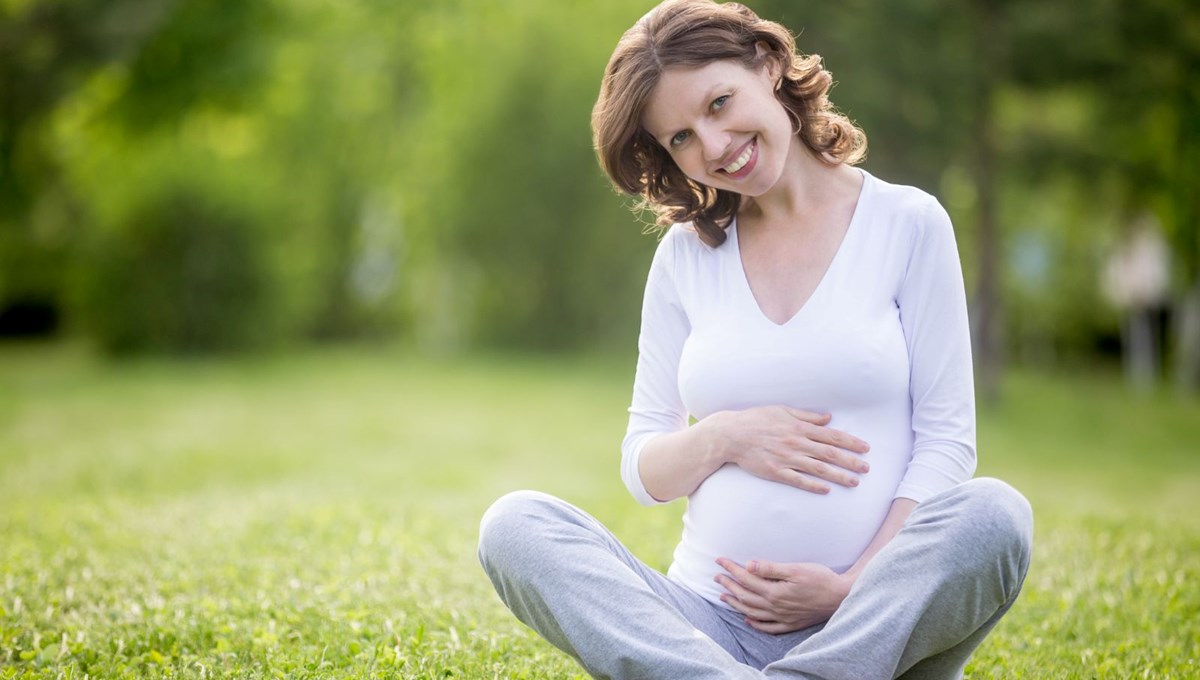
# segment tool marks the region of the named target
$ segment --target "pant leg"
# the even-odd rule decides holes
[[[766,677],[820,679],[959,678],[972,652],[1016,599],[1029,565],[1032,540],[1032,514],[1028,502],[1018,492],[997,479],[974,479],[918,504],[898,535],[872,559],[837,612],[822,629],[765,669]]]
[[[730,680],[762,677],[760,672],[741,663],[732,654],[740,654],[737,643],[710,603],[640,562],[596,519],[562,500],[535,492],[516,492],[502,497],[485,514],[480,527],[479,558],[499,595],[516,617],[558,648],[574,657],[595,678]]]

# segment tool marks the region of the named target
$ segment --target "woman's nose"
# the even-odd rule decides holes
[[[721,159],[728,149],[730,140],[730,136],[725,131],[708,128],[695,131],[702,145],[704,157],[706,162],[715,162]]]

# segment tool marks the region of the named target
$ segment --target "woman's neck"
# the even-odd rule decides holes
[[[808,149],[798,136],[794,136],[787,160],[779,180],[770,190],[759,196],[746,198],[739,212],[739,219],[762,225],[802,225],[849,200],[856,201],[862,180],[861,173],[846,164],[832,165],[823,161]]]

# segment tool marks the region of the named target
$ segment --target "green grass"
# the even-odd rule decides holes
[[[490,588],[473,555],[478,519],[491,500],[515,488],[537,488],[565,497],[597,515],[650,564],[665,568],[679,531],[680,503],[648,510],[631,501],[617,478],[617,461],[632,371],[630,360],[487,357],[433,361],[386,350],[323,350],[273,358],[106,364],[71,346],[0,346],[0,678],[179,677],[582,678],[579,667],[511,619]],[[1200,674],[1200,406],[1162,396],[1133,400],[1110,378],[1055,378],[1024,374],[1010,378],[1001,407],[980,410],[980,473],[1004,478],[1026,492],[1036,511],[1035,559],[1021,599],[979,650],[968,669],[970,677],[1186,678]]]

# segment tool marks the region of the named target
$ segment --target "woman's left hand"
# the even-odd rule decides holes
[[[772,634],[780,634],[794,631],[824,622],[830,618],[847,595],[854,579],[847,574],[838,574],[823,565],[811,563],[775,563],[763,561],[751,561],[744,567],[726,558],[718,558],[717,563],[729,573],[716,575],[715,580],[728,591],[721,595],[721,600],[746,616],[747,623],[755,629]]]

